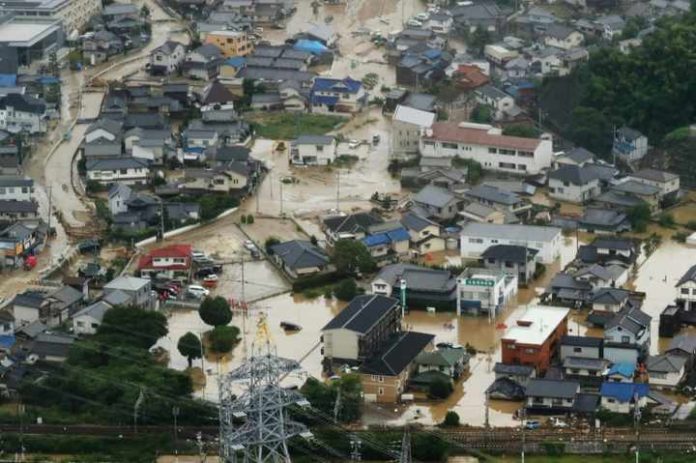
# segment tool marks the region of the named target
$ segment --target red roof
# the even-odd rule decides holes
[[[536,139],[494,134],[489,134],[487,129],[482,129],[466,127],[460,127],[458,123],[446,122],[436,122],[431,126],[432,134],[425,135],[424,139],[429,139],[450,142],[463,143],[509,149],[514,149],[534,152],[540,143],[540,140]]]
[[[191,264],[190,260],[192,251],[192,246],[187,244],[175,244],[153,250],[139,259],[138,266],[139,270],[147,268],[154,268],[166,270],[185,270],[189,268]],[[166,266],[153,266],[153,258],[184,258],[186,259],[184,264],[174,264]]]
[[[459,86],[466,89],[474,89],[484,85],[490,81],[489,77],[484,74],[479,67],[472,65],[459,65],[459,66],[454,76]]]

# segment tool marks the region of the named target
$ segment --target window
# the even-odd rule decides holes
[[[123,175],[127,174],[127,169],[121,169],[120,168],[119,173]]]
[[[607,401],[609,403],[616,403],[615,399],[611,398],[608,398]]]
[[[489,147],[488,150],[489,153],[491,154],[495,154],[497,153],[497,149],[493,147]]]
[[[682,288],[681,290],[681,294],[688,295],[690,291],[689,290],[688,288]]]
[[[316,145],[315,148],[317,152],[323,152],[324,148],[324,146],[322,145]]]
[[[621,337],[622,343],[629,343],[630,341],[630,337],[628,336],[623,336]]]
[[[513,344],[509,344],[506,346],[508,350],[516,350],[516,346]]]
[[[580,353],[582,352],[582,348],[580,347],[574,347],[573,350],[574,353]]]
[[[458,147],[459,146],[455,143],[442,142],[441,144],[442,148],[451,149],[457,149]]]
[[[377,381],[377,375],[372,375],[371,374],[370,379],[373,381]]]
[[[518,150],[517,155],[523,157],[528,157],[532,158],[534,157],[534,153],[533,152],[523,151],[519,151]]]
[[[383,383],[384,381],[384,377],[380,375],[379,377],[378,375],[378,382]]]
[[[518,169],[518,170],[525,171],[527,170],[527,166],[524,164],[519,164],[517,165]]]
[[[516,166],[514,163],[511,163],[499,162],[499,168],[515,170]]]
[[[528,354],[535,354],[537,351],[537,349],[535,348],[525,348],[524,352]]]
[[[469,243],[474,243],[479,244],[483,243],[483,239],[479,238],[469,238]]]
[[[378,389],[378,395],[384,395],[384,388],[380,387]]]
[[[579,374],[579,369],[576,369],[574,368],[569,371],[573,374]]]
[[[498,153],[504,155],[515,155],[515,150],[503,149],[502,148],[498,150]]]

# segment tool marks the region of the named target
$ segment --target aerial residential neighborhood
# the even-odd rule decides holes
[[[550,2],[375,0],[11,0],[0,2],[0,406],[0,452],[19,461],[214,461],[225,462],[459,461],[692,461],[696,436],[696,153],[695,6],[684,1]]]

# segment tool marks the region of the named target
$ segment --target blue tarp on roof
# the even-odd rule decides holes
[[[186,152],[190,153],[194,153],[201,154],[205,152],[205,148],[203,147],[192,147],[188,146],[187,148],[186,146]]]
[[[627,378],[633,378],[635,371],[635,364],[627,362],[620,362],[613,364],[609,370],[608,375],[618,374]]]
[[[59,78],[52,76],[40,76],[37,80],[38,83],[42,85],[49,85],[58,84],[61,82]]]
[[[340,93],[357,93],[362,86],[362,82],[347,77],[343,79],[329,78],[318,78],[315,79],[313,86],[313,91],[330,91]]]
[[[224,61],[224,64],[227,65],[237,68],[245,67],[246,63],[246,59],[244,57],[238,56],[236,57],[232,57]]]
[[[438,49],[428,49],[423,53],[421,54],[431,60],[432,60],[440,58],[442,55],[442,51]]]
[[[614,398],[622,402],[627,402],[635,398],[641,398],[647,396],[650,391],[649,384],[606,382],[601,384],[600,395],[603,397],[609,397]]]
[[[15,74],[0,74],[0,87],[15,87],[16,85],[17,79],[17,75]]]
[[[386,233],[389,238],[392,242],[407,241],[411,238],[409,234],[404,228],[399,228],[397,229],[388,231]]]
[[[381,234],[369,235],[362,239],[362,242],[368,247],[390,244],[390,240],[386,233],[379,233]]]
[[[318,41],[306,39],[300,39],[294,44],[293,48],[296,50],[308,52],[317,55],[319,55],[328,51],[328,48],[320,42]]]
[[[312,104],[315,105],[321,105],[332,106],[336,105],[339,99],[338,97],[332,96],[321,96],[315,95],[312,99]]]
[[[10,349],[15,343],[15,336],[13,335],[0,335],[0,348],[6,349]]]

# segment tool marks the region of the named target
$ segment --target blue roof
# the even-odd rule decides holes
[[[389,238],[386,233],[379,233],[381,234],[369,235],[362,239],[362,242],[368,247],[390,244],[391,240]]]
[[[12,87],[16,86],[17,79],[17,75],[15,74],[0,74],[0,87]]]
[[[386,233],[389,238],[392,242],[405,241],[409,241],[410,237],[409,233],[403,228],[398,228],[398,229],[387,231]]]
[[[245,66],[246,62],[246,58],[239,56],[235,57],[233,57],[229,58],[224,61],[224,64],[238,68]]]
[[[322,105],[331,106],[336,105],[339,99],[338,97],[332,96],[321,96],[315,95],[312,99],[312,104],[315,105]]]
[[[328,48],[319,41],[304,39],[300,39],[294,44],[293,49],[303,51],[318,55],[328,51]]]
[[[442,54],[442,51],[438,49],[429,49],[422,54],[429,59],[433,60],[434,59],[440,58]]]
[[[608,375],[618,374],[627,378],[633,378],[635,371],[635,364],[628,362],[620,362],[613,364],[609,370]]]
[[[187,146],[186,148],[186,152],[193,153],[203,153],[205,152],[205,148],[203,147],[193,147]]]
[[[330,91],[340,93],[356,93],[362,88],[362,82],[347,77],[343,79],[329,78],[315,78],[313,86],[313,91]]]
[[[59,78],[52,76],[42,76],[37,79],[37,82],[43,85],[47,85],[58,84],[61,82]]]
[[[647,396],[650,391],[649,385],[641,383],[630,383],[610,382],[606,382],[601,384],[600,395],[603,397],[609,397],[614,398],[622,402],[627,402],[631,400],[635,397],[639,398]]]
[[[0,347],[6,349],[8,349],[12,347],[15,343],[15,336],[13,335],[0,335]]]

